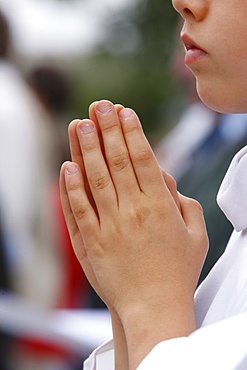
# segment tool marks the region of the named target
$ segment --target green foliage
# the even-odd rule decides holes
[[[88,105],[94,100],[109,99],[116,103],[121,103],[135,109],[139,115],[145,130],[151,142],[155,142],[159,135],[164,133],[172,123],[172,116],[171,112],[172,102],[178,99],[178,93],[169,69],[170,57],[173,51],[177,30],[177,15],[173,9],[170,1],[158,0],[145,0],[139,2],[136,7],[126,11],[117,18],[113,16],[111,22],[109,36],[106,43],[93,55],[76,61],[73,65],[73,70],[75,85],[72,111],[77,116],[86,117]],[[137,37],[137,41],[134,50],[128,52],[128,46],[131,41],[130,35]]]

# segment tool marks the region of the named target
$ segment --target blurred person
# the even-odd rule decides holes
[[[59,252],[61,256],[63,273],[63,285],[61,290],[57,294],[57,301],[54,308],[65,309],[98,308],[95,303],[92,297],[104,307],[102,302],[96,295],[88,283],[84,273],[72,249],[71,243],[61,206],[61,202],[59,194],[59,188],[58,175],[61,163],[69,157],[69,148],[67,138],[67,126],[63,125],[66,120],[67,111],[71,92],[72,84],[68,74],[60,67],[53,62],[53,64],[38,64],[29,70],[26,76],[26,81],[50,118],[50,123],[57,137],[55,148],[58,159],[58,165],[55,171],[48,191],[54,218],[53,224],[54,230],[54,237],[59,248]],[[75,355],[55,347],[46,343],[36,343],[36,353],[38,357],[47,357],[47,353],[50,352],[50,361],[47,370],[77,370],[81,368],[84,357],[78,358]],[[29,353],[32,348],[34,352],[34,343],[26,343],[26,352],[29,346]]]
[[[53,299],[48,287],[52,285],[50,281],[46,284],[43,276],[39,276],[39,271],[34,267],[37,262],[40,266],[46,260],[47,273],[52,260],[44,256],[48,253],[52,255],[56,250],[53,250],[50,207],[47,195],[47,190],[54,172],[56,160],[56,152],[53,153],[54,135],[49,126],[49,118],[44,110],[25,82],[21,74],[9,57],[9,53],[11,46],[11,32],[5,16],[1,12],[1,28],[0,39],[1,43],[0,74],[0,97],[1,101],[0,112],[0,149],[3,153],[0,157],[0,167],[3,174],[0,179],[0,199],[1,203],[3,228],[8,245],[8,252],[13,264],[11,275],[13,289],[34,301],[45,305]],[[55,267],[53,279],[55,284],[56,278]],[[34,279],[38,277],[35,287]],[[8,161],[6,161],[6,153],[8,153]],[[40,292],[37,294],[37,285]]]
[[[34,304],[46,309],[56,307],[63,285],[63,278],[62,263],[58,245],[54,235],[54,216],[52,204],[50,197],[50,187],[58,168],[61,158],[57,158],[56,141],[56,136],[50,121],[50,117],[39,100],[27,84],[22,74],[15,64],[13,56],[11,27],[5,14],[0,10],[0,149],[0,167],[1,171],[0,182],[1,223],[5,245],[5,252],[7,256],[11,291]],[[9,356],[18,370],[32,368],[39,368],[31,354],[25,356],[25,351],[18,350],[20,343],[18,343],[14,356]]]
[[[58,162],[57,171],[59,172],[60,165],[69,155],[69,149],[67,137],[67,128],[64,123],[67,117],[67,112],[71,95],[72,82],[69,75],[63,69],[59,67],[53,62],[53,64],[44,63],[36,65],[27,72],[26,79],[28,84],[40,102],[50,119],[50,124],[52,125],[57,137],[56,144],[56,149],[58,152]]]
[[[57,141],[58,152],[61,159],[61,163],[70,157],[69,148],[67,137],[67,126],[64,124],[70,97],[72,81],[70,79],[68,74],[56,65],[39,64],[30,70],[26,78],[28,83],[50,116],[59,139]],[[88,283],[82,270],[71,248],[71,243],[66,225],[62,211],[57,177],[53,184],[52,196],[56,217],[56,225],[55,232],[59,245],[62,247],[65,254],[65,262],[64,269],[65,279],[63,291],[62,293],[63,297],[60,303],[60,307],[73,308],[83,307],[92,308],[106,308],[105,304],[98,296]]]
[[[217,206],[215,201],[217,196],[218,190],[222,181],[233,156],[238,151],[247,144],[247,114],[222,114],[218,116],[218,123],[214,130],[204,139],[200,146],[197,147],[191,155],[190,164],[185,172],[177,182],[178,189],[188,196],[193,197],[199,201],[203,207],[204,213],[209,239],[209,249],[199,280],[199,284],[203,281],[215,263],[224,252],[228,240],[233,230],[233,226]],[[234,127],[234,132],[230,129]]]
[[[69,148],[67,138],[67,128],[64,124],[69,102],[71,90],[71,81],[68,74],[56,65],[38,64],[29,71],[26,77],[27,82],[50,117],[50,122],[53,126],[53,130],[55,131],[57,140],[55,149],[58,155],[58,165],[51,183],[50,190],[50,197],[54,215],[54,235],[57,241],[63,262],[63,286],[56,306],[60,308],[82,308],[88,305],[89,296],[88,296],[90,288],[78,261],[72,251],[70,239],[62,211],[59,193],[58,175],[61,163],[69,156]]]

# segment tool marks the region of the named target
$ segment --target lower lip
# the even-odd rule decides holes
[[[191,49],[186,52],[185,57],[185,64],[188,65],[189,65],[201,59],[206,57],[207,55],[208,54],[204,51],[200,49],[198,49],[194,48],[196,49]]]

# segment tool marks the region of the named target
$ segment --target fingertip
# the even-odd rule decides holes
[[[68,162],[70,161],[66,162],[64,168],[66,172],[67,175],[73,175],[77,173],[79,168],[77,164],[73,162]]]
[[[94,101],[89,105],[89,109],[93,108],[94,104],[95,106],[99,101],[100,100],[96,100]]]
[[[69,127],[71,127],[75,125],[79,122],[80,122],[81,119],[77,118],[75,119],[74,119],[69,123]]]
[[[101,102],[107,102],[111,104],[113,104],[111,101],[107,100],[99,100],[92,102],[89,107],[89,115],[90,119],[94,120],[94,122],[97,118],[96,117],[95,109],[96,111],[96,106]],[[116,111],[118,115],[120,111],[125,108],[122,104],[116,103],[118,104],[114,104]]]
[[[76,181],[76,182],[81,181],[78,179],[78,175],[80,175],[80,168],[78,164],[74,162],[70,161],[67,161],[62,164],[60,172],[60,186],[62,186],[66,188],[68,183],[71,183],[71,181]],[[73,179],[73,176],[71,175],[76,175],[77,177],[77,179]],[[71,180],[70,179],[71,176]]]
[[[122,104],[116,104],[114,105],[117,113],[118,115],[120,111],[125,108]]]
[[[79,119],[75,119],[71,121],[68,126],[68,130],[69,134],[73,132],[73,130],[74,132],[77,125],[81,120]]]
[[[127,120],[133,118],[133,117],[135,113],[131,108],[122,108],[124,109],[120,110],[119,114],[119,118],[122,120]]]
[[[114,104],[110,101],[105,99],[100,101],[96,104],[95,111],[95,112],[98,118],[99,114],[100,116],[104,115],[103,116],[107,114],[114,109],[115,109]]]
[[[95,124],[93,120],[88,119],[84,119],[77,123],[76,130],[77,128],[77,132],[79,135],[82,134],[86,135],[91,133],[93,132],[95,128]]]
[[[62,164],[60,168],[60,178],[63,176],[66,166],[69,162],[70,161],[66,161],[63,163]]]
[[[62,196],[66,193],[65,178],[65,171],[66,165],[70,162],[68,161],[65,162],[61,165],[59,177],[59,182],[60,196],[61,200],[63,200]]]
[[[89,110],[88,108],[89,112],[89,115],[92,114],[93,111],[94,113],[95,107],[98,103],[100,101],[97,100],[93,102],[89,105]]]

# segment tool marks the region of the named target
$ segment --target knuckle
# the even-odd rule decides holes
[[[67,189],[69,193],[72,192],[76,192],[81,189],[81,183],[77,181],[68,181],[66,187],[67,185]]]
[[[202,214],[203,212],[203,208],[199,202],[195,199],[187,197],[185,197],[187,201],[187,204],[191,206],[192,207],[197,208]]]
[[[86,207],[82,204],[79,204],[74,207],[73,212],[75,216],[76,219],[80,221],[81,220],[85,218],[86,216],[87,211]]]
[[[170,175],[168,175],[166,179],[167,186],[169,186],[169,188],[177,189],[177,183],[175,179]]]
[[[102,190],[109,186],[110,180],[109,176],[107,176],[103,174],[96,174],[96,175],[90,178],[89,181],[89,182],[93,189],[97,189]]]
[[[110,165],[113,170],[120,171],[124,169],[129,163],[130,162],[129,157],[127,153],[122,153],[120,154],[115,156],[110,159]]]
[[[144,149],[139,151],[134,155],[134,161],[141,163],[145,163],[144,164],[150,160],[151,159],[151,155],[150,151],[146,149],[145,151]]]
[[[123,129],[125,134],[132,134],[134,132],[140,132],[142,131],[141,128],[140,124],[136,121],[135,120],[131,120],[130,122],[129,120],[127,125],[123,125]]]
[[[144,223],[148,220],[150,213],[148,209],[144,207],[135,207],[137,208],[133,208],[130,213],[130,219],[131,219],[134,224],[135,222],[138,226],[142,227]]]
[[[93,140],[86,140],[88,141],[84,142],[83,147],[84,152],[88,155],[89,154],[92,152],[93,152],[98,149],[98,143]]]
[[[109,131],[109,133],[113,131],[121,129],[120,128],[118,122],[114,121],[116,120],[109,120],[111,119],[104,121],[106,122],[101,123],[101,128],[102,132],[108,133]]]
[[[203,208],[201,204],[196,200],[195,199],[191,199],[191,201],[192,205],[196,208],[198,208],[198,209],[202,214],[203,212]]]

